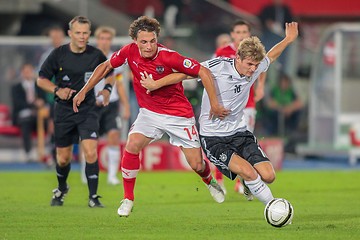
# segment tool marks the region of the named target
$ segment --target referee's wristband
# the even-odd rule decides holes
[[[113,86],[112,85],[108,83],[108,85],[107,83],[104,87],[104,90],[107,90],[111,93]]]

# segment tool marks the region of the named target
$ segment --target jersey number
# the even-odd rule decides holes
[[[241,91],[241,85],[235,85],[234,92],[235,93],[240,93]]]
[[[190,140],[192,140],[192,136],[196,136],[198,135],[195,125],[193,125],[191,129],[191,130],[188,128],[184,128],[184,130],[187,134]]]

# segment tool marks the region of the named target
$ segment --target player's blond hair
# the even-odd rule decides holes
[[[133,39],[137,39],[137,36],[139,32],[140,31],[155,32],[157,37],[159,36],[160,32],[160,24],[155,18],[151,18],[146,16],[141,16],[130,25],[129,30],[129,36]]]
[[[265,48],[258,37],[254,36],[253,36],[246,38],[241,41],[238,48],[237,53],[241,60],[244,60],[245,58],[249,58],[254,61],[259,62],[263,60],[265,58],[266,54]]]
[[[114,36],[115,38],[116,32],[115,28],[108,26],[101,26],[99,27],[95,30],[95,34],[93,35],[97,38],[98,38],[100,34],[105,33],[109,33],[113,39]]]

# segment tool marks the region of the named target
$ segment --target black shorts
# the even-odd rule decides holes
[[[246,160],[253,166],[258,163],[266,161],[270,161],[269,160],[266,155],[263,151],[258,144],[255,136],[249,131],[239,132],[233,135],[224,137],[212,137],[200,136],[200,139],[203,150],[209,160],[226,176],[232,180],[234,180],[237,175],[229,170],[229,163],[232,156],[235,153],[241,157]]]
[[[75,113],[72,108],[72,105],[68,104],[55,103],[54,110],[54,117],[55,139],[55,145],[58,147],[67,147],[71,145],[79,142],[79,140],[90,139],[97,139],[99,134],[98,133],[99,125],[98,116],[95,105],[88,105],[84,102],[80,107],[78,113]]]
[[[100,126],[99,133],[101,137],[104,133],[105,134],[111,130],[116,129],[116,130],[120,128],[122,126],[119,126],[118,121],[120,120],[119,113],[119,103],[120,102],[116,101],[114,102],[110,102],[108,106],[102,107],[96,107],[99,115],[99,122]]]

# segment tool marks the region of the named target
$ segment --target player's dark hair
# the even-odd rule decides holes
[[[248,28],[249,32],[251,31],[251,27],[250,23],[244,20],[240,19],[239,19],[234,22],[233,23],[231,27],[231,31],[234,31],[235,27],[239,25],[246,25]]]
[[[151,18],[146,16],[141,16],[130,25],[129,30],[129,35],[132,39],[136,39],[139,32],[140,31],[155,32],[158,37],[160,33],[160,24],[155,18]]]
[[[69,29],[71,30],[74,23],[77,22],[81,24],[88,24],[90,29],[91,27],[91,22],[87,17],[81,16],[77,16],[73,18],[69,23]]]

